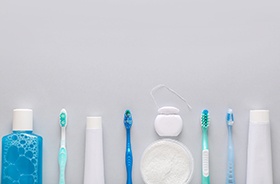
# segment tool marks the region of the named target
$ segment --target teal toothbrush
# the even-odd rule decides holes
[[[209,118],[209,113],[206,109],[202,111],[201,119],[202,135],[202,174],[201,183],[204,184],[210,184],[209,169],[209,155],[208,140],[208,136]]]
[[[59,121],[61,128],[61,143],[59,153],[59,158],[58,156],[59,162],[59,167],[60,173],[59,180],[59,184],[65,184],[65,171],[67,159],[66,141],[66,134],[65,130],[67,125],[67,113],[65,109],[62,109],[60,113],[60,121]]]
[[[233,114],[232,109],[229,109],[227,113],[227,117],[226,121],[228,129],[228,162],[227,171],[226,184],[235,184],[234,164],[234,150],[232,138],[232,126],[234,122]]]
[[[131,145],[130,134],[130,130],[133,122],[132,120],[132,116],[130,111],[128,110],[126,110],[124,116],[124,125],[126,129],[126,141],[127,139],[126,146],[126,161],[127,179],[127,184],[132,184],[132,171],[133,159]]]

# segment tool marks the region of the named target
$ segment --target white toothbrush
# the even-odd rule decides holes
[[[232,109],[229,109],[227,113],[226,124],[227,122],[228,132],[228,165],[227,169],[226,184],[235,184],[235,180],[234,165],[234,148],[232,138],[232,127],[234,123],[234,119]]]
[[[59,180],[59,184],[65,184],[65,171],[67,159],[66,141],[66,135],[67,117],[67,113],[65,109],[62,109],[60,113],[60,121],[59,121],[61,128],[61,142],[58,159],[59,161],[60,173]]]

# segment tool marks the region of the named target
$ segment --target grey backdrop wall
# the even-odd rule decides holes
[[[274,183],[280,183],[280,163],[279,107],[280,35],[280,3],[276,1],[187,1],[149,0],[129,1],[125,0],[55,1],[16,0],[0,2],[0,108],[1,136],[11,132],[12,112],[13,108],[32,108],[34,112],[34,131],[44,137],[44,155],[43,178],[45,184],[54,184],[58,182],[58,165],[57,160],[60,136],[58,117],[61,108],[66,108],[69,116],[67,131],[68,161],[67,166],[67,184],[79,184],[83,182],[84,148],[86,116],[98,115],[103,116],[105,172],[107,184],[124,184],[126,177],[124,160],[125,150],[125,131],[122,120],[125,109],[131,109],[135,121],[132,128],[132,144],[134,156],[133,177],[136,184],[143,183],[139,167],[142,153],[148,145],[159,138],[153,128],[153,121],[157,114],[157,110],[149,94],[151,88],[158,84],[163,83],[172,88],[186,98],[193,108],[190,113],[184,103],[165,90],[160,91],[155,94],[160,106],[174,105],[181,109],[181,115],[184,121],[184,130],[177,139],[186,145],[192,152],[195,160],[195,169],[192,184],[200,183],[201,130],[199,120],[202,108],[208,108],[211,115],[211,124],[209,130],[210,158],[210,173],[212,183],[219,184],[225,183],[227,151],[227,129],[225,123],[225,114],[229,106],[234,109],[236,122],[233,129],[236,159],[236,179],[239,184],[245,183],[246,175],[246,156],[249,109],[269,109],[271,114]]]

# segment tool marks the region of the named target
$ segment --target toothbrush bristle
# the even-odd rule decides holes
[[[233,112],[232,109],[229,109],[227,113],[227,123],[228,125],[232,125],[234,122]]]
[[[124,124],[126,128],[130,128],[133,122],[132,120],[132,116],[130,111],[128,110],[126,110],[124,116]]]
[[[61,127],[65,127],[67,124],[67,114],[65,109],[62,109],[60,113],[60,123]]]
[[[207,111],[206,109],[202,111],[201,120],[201,126],[204,128],[208,128],[210,122],[209,121],[209,114],[208,109]]]

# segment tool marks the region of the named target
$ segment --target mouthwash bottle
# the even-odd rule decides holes
[[[13,112],[13,131],[11,134],[7,135],[2,138],[2,173],[1,184],[42,184],[42,144],[43,140],[42,137],[32,133],[33,129],[33,113],[31,109],[15,109]]]

